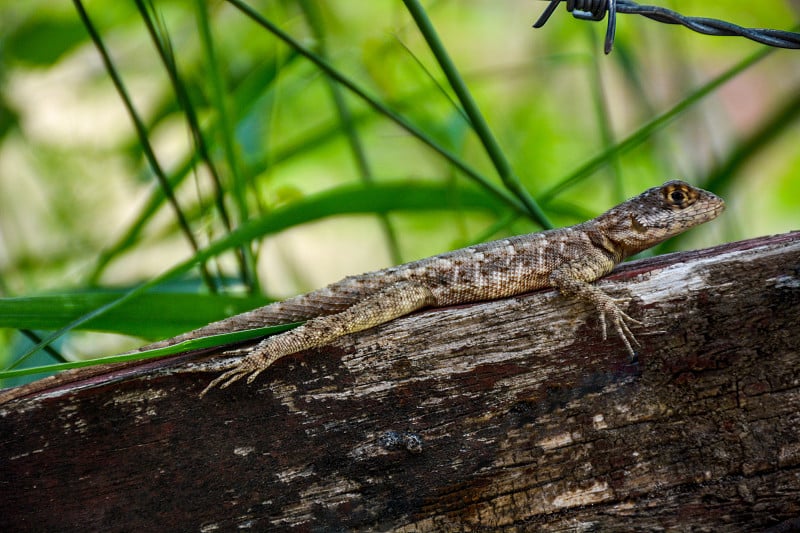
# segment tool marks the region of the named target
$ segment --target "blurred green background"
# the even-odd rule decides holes
[[[774,50],[741,38],[705,36],[631,15],[619,15],[613,54],[602,55],[605,24],[575,20],[561,6],[543,29],[530,28],[547,3],[528,0],[352,1],[249,1],[252,11],[230,2],[88,2],[84,4],[44,1],[4,3],[0,11],[0,362],[4,368],[24,355],[22,366],[108,355],[265,303],[324,285],[346,275],[377,269],[490,239],[583,221],[648,188],[677,177],[714,190],[729,202],[723,217],[653,251],[660,253],[798,229],[800,217],[800,121],[800,50]],[[745,26],[793,30],[800,16],[798,1],[739,2],[653,2],[688,15],[719,18]],[[31,350],[39,341],[72,324],[76,328],[55,340],[51,354]],[[465,85],[476,104],[471,117],[452,81]],[[419,29],[429,22],[444,46],[432,46]],[[116,88],[99,50],[106,51],[121,84]],[[141,127],[138,133],[120,94],[125,91]],[[454,66],[447,77],[441,66],[448,57]]]

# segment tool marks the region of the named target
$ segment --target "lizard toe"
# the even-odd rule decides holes
[[[209,391],[218,386],[221,390],[226,388],[240,379],[246,376],[249,371],[248,369],[243,369],[239,366],[225,372],[210,382],[206,388],[200,393],[200,397],[205,396]]]
[[[248,375],[248,370],[238,368],[227,372],[218,378],[218,380],[223,381],[220,386],[220,389],[224,389]]]
[[[247,380],[247,384],[252,384],[253,382],[257,377],[265,368],[259,368],[255,370],[248,376]]]

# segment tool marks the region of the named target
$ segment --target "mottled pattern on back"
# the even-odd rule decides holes
[[[436,299],[436,305],[441,306],[505,297],[549,286],[548,277],[554,267],[562,261],[577,257],[590,245],[585,235],[569,227],[532,234],[516,236],[480,244],[385,270],[381,274],[392,280],[409,280],[423,283],[431,290]]]
[[[439,306],[500,298],[552,286],[549,277],[555,268],[588,257],[595,257],[597,268],[592,279],[584,277],[582,281],[592,281],[606,274],[621,260],[717,216],[725,204],[717,196],[679,181],[673,181],[651,189],[619,205],[596,218],[575,226],[516,236],[479,244],[432,257],[343,280],[334,292],[353,286],[357,289],[372,285],[379,278],[383,283],[410,280],[425,284],[433,293]],[[674,202],[667,196],[676,193],[683,196]]]

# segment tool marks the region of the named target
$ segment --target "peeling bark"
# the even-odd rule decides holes
[[[173,530],[325,530],[462,531],[496,529],[545,531],[691,529],[721,531],[790,530],[800,513],[800,232],[627,263],[599,284],[610,294],[632,300],[627,312],[645,323],[634,331],[642,345],[637,360],[631,361],[619,339],[601,340],[592,311],[549,290],[487,303],[422,312],[279,361],[250,386],[240,383],[199,400],[197,395],[214,375],[196,371],[207,354],[80,370],[0,393],[0,442],[2,449],[0,528],[5,531],[80,530],[133,531],[160,525]]]

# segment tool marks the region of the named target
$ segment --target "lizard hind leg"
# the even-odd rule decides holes
[[[200,394],[201,398],[212,389],[219,385],[219,389],[224,389],[243,378],[248,376],[247,383],[252,383],[256,377],[278,359],[295,351],[300,351],[301,348],[291,351],[295,346],[290,347],[280,346],[281,337],[293,332],[291,331],[264,339],[251,349],[249,354],[239,361],[234,363],[222,374],[210,382]],[[274,346],[277,339],[279,346]],[[300,326],[298,330],[304,327]]]
[[[309,348],[321,346],[341,336],[371,328],[422,308],[435,304],[435,298],[429,288],[422,284],[408,281],[403,281],[389,286],[366,297],[357,303],[338,313],[313,318],[295,329],[264,339],[244,358],[237,365],[216,378],[201,392],[201,397],[215,387],[226,388],[237,381],[248,376],[248,383],[252,383],[257,376],[280,358]]]

